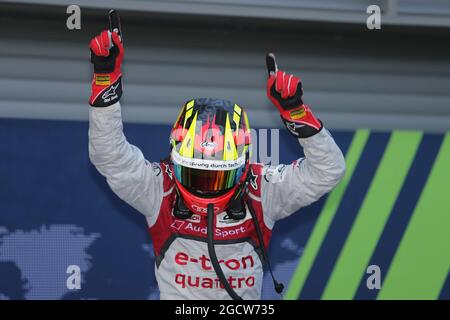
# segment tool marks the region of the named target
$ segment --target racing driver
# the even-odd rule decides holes
[[[271,166],[250,163],[251,143],[249,122],[244,108],[239,104],[219,99],[206,98],[190,99],[183,106],[170,135],[170,158],[160,162],[149,162],[139,149],[127,142],[122,129],[121,107],[122,83],[121,65],[125,54],[120,34],[106,30],[90,41],[91,59],[94,69],[90,101],[89,152],[91,161],[107,181],[112,190],[121,198],[145,216],[153,243],[155,255],[155,271],[161,299],[260,299],[263,276],[263,263],[267,259],[266,252],[275,222],[314,202],[335,187],[344,175],[345,165],[343,155],[330,134],[302,100],[303,91],[300,79],[277,69],[273,54],[267,56],[269,75],[267,83],[267,96],[278,110],[285,125],[303,148],[305,156],[288,165]],[[274,280],[278,293],[282,290]]]

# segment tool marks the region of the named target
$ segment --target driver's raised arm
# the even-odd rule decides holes
[[[309,205],[334,188],[345,174],[345,161],[341,151],[329,133],[323,126],[322,122],[315,117],[309,107],[303,103],[302,96],[303,92],[301,80],[294,76],[278,70],[273,56],[267,55],[268,62],[269,76],[267,88],[268,97],[278,109],[281,117],[287,128],[299,141],[304,150],[305,157],[299,159],[290,165],[282,165],[275,167],[267,166],[263,168],[262,197],[262,202],[265,215],[273,221],[286,217],[295,212],[302,207]]]
[[[90,44],[91,54],[91,61],[94,65],[94,78],[92,82],[92,94],[89,102],[91,106],[89,120],[89,152],[90,160],[101,174],[105,176],[110,187],[118,196],[146,216],[150,223],[156,218],[162,198],[163,190],[161,170],[158,163],[149,163],[138,148],[128,143],[124,134],[119,100],[122,94],[122,75],[120,69],[124,51],[121,41],[117,33],[105,30],[98,36],[92,39]]]

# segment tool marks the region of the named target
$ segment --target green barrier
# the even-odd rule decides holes
[[[368,264],[390,214],[407,175],[422,137],[422,133],[402,131],[393,133],[365,198],[359,211],[356,219],[348,236],[321,299],[353,299],[361,279],[364,274]]]
[[[450,134],[447,134],[443,142],[430,175],[394,258],[377,299],[437,299],[444,284],[450,269]]]

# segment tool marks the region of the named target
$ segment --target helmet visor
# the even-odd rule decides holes
[[[179,164],[174,164],[174,172],[177,179],[184,187],[194,192],[206,192],[204,193],[223,191],[232,188],[239,182],[243,172],[245,165],[235,169],[218,171],[219,170],[211,170],[197,169],[183,166]]]

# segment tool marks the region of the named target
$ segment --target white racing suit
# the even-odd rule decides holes
[[[89,148],[90,159],[101,174],[105,176],[110,187],[118,196],[144,215],[147,221],[155,252],[155,271],[161,299],[231,299],[221,284],[212,266],[208,253],[206,238],[206,216],[194,215],[188,220],[177,219],[172,214],[176,196],[171,165],[165,162],[156,163],[147,161],[140,150],[127,142],[122,130],[121,108],[119,102],[107,107],[90,109]],[[245,198],[247,205],[252,205],[261,227],[266,249],[275,222],[290,215],[299,209],[312,203],[331,190],[343,177],[345,166],[343,155],[326,128],[310,138],[298,139],[304,149],[305,157],[300,159],[289,165],[267,166],[260,164],[251,164],[251,178]],[[226,277],[236,292],[244,299],[260,299],[263,276],[262,257],[255,228],[247,207],[247,217],[241,220],[232,220],[224,213],[217,214],[215,236],[217,257]]]

